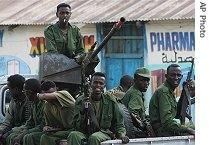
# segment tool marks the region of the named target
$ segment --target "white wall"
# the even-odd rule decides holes
[[[182,80],[181,83],[186,79],[186,75],[189,70],[191,63],[186,61],[188,61],[195,57],[195,23],[194,20],[173,20],[169,21],[151,21],[146,23],[145,25],[146,29],[147,51],[147,56],[145,56],[145,64],[153,73],[151,81],[150,86],[146,94],[146,104],[148,108],[149,101],[157,86],[157,80],[160,80],[158,75],[158,73],[156,77],[155,72],[155,71],[159,71],[160,73],[160,69],[166,70],[167,66],[168,66],[172,63],[176,63],[180,65],[182,69],[185,76]],[[176,96],[179,96],[182,88],[180,84],[180,88],[176,90]],[[194,106],[193,105],[192,110],[193,122],[195,117],[194,114]],[[185,38],[180,38],[185,35]],[[161,38],[165,39],[162,42]],[[175,53],[173,50],[175,47]],[[160,36],[163,35],[163,37]],[[168,36],[168,38],[165,37]],[[164,74],[161,75],[164,76]]]

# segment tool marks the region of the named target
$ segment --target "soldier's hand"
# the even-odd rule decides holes
[[[192,135],[195,135],[195,130],[194,130],[190,128],[188,128],[188,133]]]
[[[129,137],[127,136],[122,136],[121,139],[123,144],[127,144],[129,141]]]
[[[83,53],[81,54],[80,54],[74,57],[75,61],[79,64],[81,65],[83,60],[84,60],[84,59],[86,55],[87,54]]]
[[[50,132],[53,128],[54,127],[48,126],[44,126],[43,129],[44,132]]]
[[[185,87],[189,88],[188,89],[191,97],[193,97],[195,96],[195,84],[194,80],[190,79],[188,81],[184,81],[182,85],[183,85],[183,89]]]

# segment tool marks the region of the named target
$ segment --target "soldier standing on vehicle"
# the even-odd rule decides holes
[[[83,53],[84,53],[84,46],[83,41],[79,28],[73,25],[72,25],[68,22],[71,15],[72,14],[70,5],[69,5],[65,3],[61,3],[57,6],[57,10],[56,15],[58,17],[59,21],[56,23],[47,27],[44,32],[46,44],[46,48],[48,52],[54,53],[58,53],[63,54],[70,58],[74,58]]]
[[[28,120],[30,116],[31,104],[26,97],[22,91],[23,89],[23,85],[25,81],[25,78],[22,76],[18,74],[14,74],[16,75],[11,75],[7,80],[7,85],[11,94],[11,100],[9,104],[9,107],[6,113],[4,122],[0,125],[0,142],[4,144],[6,137],[11,133],[11,129],[14,127],[17,127],[23,125]]]
[[[43,110],[43,108],[44,102],[38,99],[37,94],[38,93],[40,93],[41,89],[41,85],[39,81],[36,79],[29,79],[27,80],[26,80],[23,87],[23,91],[25,95],[29,100],[33,102],[31,110],[31,114],[29,119],[27,120],[25,124],[19,127],[13,128],[12,132],[6,139],[6,145],[19,145],[23,143],[23,137],[27,134],[29,134],[35,132],[40,132],[42,129],[44,125]]]
[[[69,133],[69,129],[70,131],[73,127],[72,126],[73,116],[74,114],[75,100],[70,94],[70,93],[65,90],[57,91],[57,89],[55,83],[51,81],[46,81],[42,83],[42,89],[43,93],[38,95],[40,100],[41,99],[46,101],[44,109],[45,124],[46,124],[44,128],[43,129],[44,134],[41,137],[40,141],[40,145],[57,145],[61,139],[66,139]]]
[[[194,136],[195,131],[191,129],[182,125],[175,119],[177,112],[177,104],[175,96],[174,91],[179,85],[182,78],[182,74],[180,66],[176,64],[172,64],[168,66],[167,70],[167,74],[165,74],[166,79],[165,83],[158,88],[154,93],[150,101],[149,106],[149,113],[151,121],[153,128],[155,131],[157,136],[167,136],[182,135],[186,135],[193,134]]]
[[[146,120],[145,108],[144,101],[144,95],[143,93],[147,91],[149,85],[150,77],[150,72],[147,68],[143,67],[137,69],[134,74],[134,85],[130,87],[130,88],[126,93],[122,100],[124,105],[126,106],[131,114],[134,126],[138,127],[136,128],[138,133],[136,133],[137,136],[135,137],[145,137],[147,136],[146,131],[146,127],[143,122],[147,121]]]
[[[91,102],[88,106],[89,112],[90,112],[89,116],[85,116],[85,105],[84,103],[86,98],[84,96],[80,96],[76,101],[75,107],[75,111],[73,124],[75,131],[73,131],[69,134],[68,139],[68,145],[82,145],[84,141],[90,144],[91,145],[100,145],[101,142],[107,140],[112,139],[113,135],[117,138],[121,139],[123,143],[128,143],[129,139],[126,135],[125,137],[126,132],[125,127],[123,123],[123,117],[118,107],[116,100],[112,96],[103,93],[105,86],[105,76],[102,72],[97,72],[92,75],[90,85],[90,102]],[[86,117],[91,117],[91,120],[88,120],[92,123],[90,127],[91,131],[90,130],[86,130]]]

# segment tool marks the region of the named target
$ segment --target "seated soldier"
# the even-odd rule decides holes
[[[186,135],[195,134],[195,131],[192,129],[183,125],[175,119],[175,118],[177,114],[177,104],[176,99],[174,94],[174,90],[178,87],[183,76],[182,77],[181,67],[176,64],[172,64],[167,67],[167,72],[165,75],[166,79],[164,83],[155,91],[150,101],[149,106],[149,114],[151,119],[152,125],[158,137],[159,136],[169,136]]]
[[[124,143],[129,143],[129,139],[126,135],[125,137],[126,132],[125,127],[123,121],[123,117],[118,107],[116,100],[112,96],[103,93],[105,86],[105,76],[102,72],[97,72],[92,75],[90,84],[90,100],[87,100],[84,95],[80,96],[76,101],[75,108],[73,124],[75,131],[73,131],[69,134],[68,139],[68,145],[81,145],[85,142],[87,142],[91,145],[100,145],[101,142],[106,140],[113,139],[113,134],[117,138],[121,139],[123,144]]]
[[[144,94],[147,90],[149,85],[150,79],[151,77],[150,72],[147,68],[143,67],[137,69],[134,74],[134,83],[126,93],[123,98],[122,100],[124,105],[127,107],[131,115],[135,131],[135,137],[137,138],[141,137],[154,136],[153,130],[148,128],[149,124],[148,122],[149,119],[145,113],[146,111],[144,103]]]
[[[12,144],[18,145],[22,144],[22,141],[23,137],[27,134],[29,134],[35,132],[40,132],[42,129],[44,125],[43,112],[43,106],[44,102],[38,99],[37,94],[38,92],[39,94],[41,90],[41,86],[39,81],[35,79],[27,79],[29,80],[25,81],[23,88],[23,91],[28,99],[33,102],[31,111],[31,115],[29,119],[24,125],[19,127],[15,128],[12,129],[12,133],[6,138],[6,144],[9,145],[14,145]],[[24,143],[23,141],[23,143],[25,145]]]
[[[40,145],[57,145],[60,140],[62,139],[66,139],[72,127],[73,116],[74,112],[75,100],[70,94],[70,93],[64,90],[58,91],[57,91],[55,83],[51,81],[46,81],[42,83],[42,93],[38,95],[39,99],[44,100],[46,101],[44,109],[45,126],[43,129],[44,134],[41,137],[40,141]]]
[[[123,75],[125,76],[122,76],[120,80],[120,84],[119,86],[108,91],[105,93],[111,93],[112,95],[116,97],[117,101],[121,100],[124,96],[127,90],[133,85],[134,81],[132,77],[128,75]]]
[[[27,99],[22,91],[23,89],[23,85],[25,81],[25,78],[22,76],[18,74],[14,74],[16,75],[11,75],[7,80],[7,85],[11,94],[11,100],[9,104],[9,107],[6,113],[4,122],[0,125],[0,145],[1,143],[5,144],[5,138],[11,133],[11,129],[14,127],[17,127],[23,125],[29,119],[30,115],[31,106],[31,102]]]

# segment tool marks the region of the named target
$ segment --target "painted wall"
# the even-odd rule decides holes
[[[22,74],[38,74],[38,70],[39,60],[38,56],[42,53],[46,51],[45,45],[44,42],[45,41],[44,34],[44,30],[45,26],[19,26],[13,29],[11,29],[7,26],[0,26],[0,76],[5,75],[9,75],[17,73]],[[90,47],[96,40],[96,30],[95,25],[89,24],[91,25],[78,25],[78,26],[81,30],[81,32],[83,36],[86,52]]]
[[[164,76],[167,66],[173,63],[177,63],[181,66],[184,76],[181,83],[186,79],[187,73],[189,70],[192,62],[190,62],[195,55],[195,24],[193,20],[182,20],[178,21],[160,21],[150,22],[146,23],[147,51],[147,55],[145,58],[146,66],[151,70],[152,76],[149,89],[146,95],[146,104],[148,104],[151,97],[156,88],[161,85],[165,80],[165,76]],[[182,87],[180,86],[175,92],[177,97],[180,96],[181,91]],[[194,105],[192,108],[193,119],[194,121]],[[194,74],[193,77],[194,79]]]

